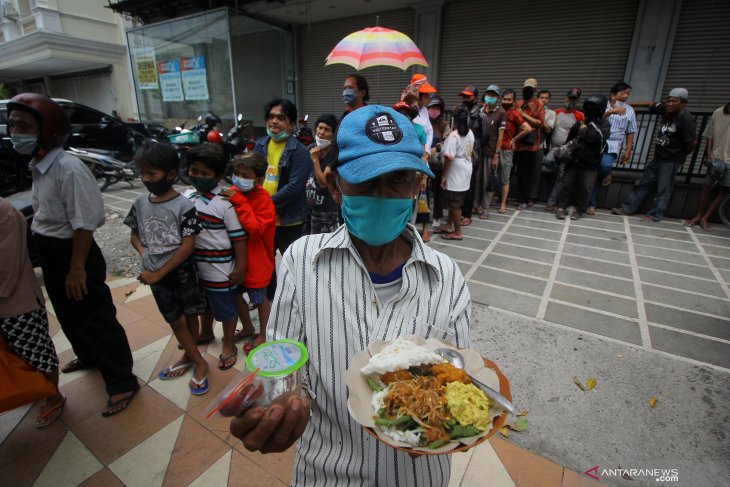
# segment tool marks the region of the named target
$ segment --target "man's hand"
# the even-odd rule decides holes
[[[292,397],[285,408],[279,404],[272,405],[266,410],[260,407],[256,407],[246,410],[242,415],[235,418],[231,421],[230,430],[233,435],[242,441],[244,447],[250,451],[258,451],[265,453],[283,452],[289,448],[303,433],[310,417],[310,400],[300,397]]]
[[[161,277],[158,272],[152,271],[144,271],[139,274],[137,278],[142,284],[151,285],[156,283],[160,281]]]
[[[232,284],[237,285],[242,284],[244,277],[244,268],[240,267],[241,266],[236,265],[233,269],[229,275],[229,280]]]
[[[446,190],[447,182],[445,174],[444,176],[442,176],[440,185],[443,190]]]
[[[516,144],[514,139],[513,138],[510,142],[510,150],[514,151],[515,149],[515,144]]]
[[[84,268],[71,268],[66,276],[65,287],[67,297],[78,301],[82,300],[84,296],[88,294],[88,291],[86,285],[86,273]]]
[[[313,162],[319,162],[320,156],[320,150],[319,148],[315,146],[310,149],[310,155]]]
[[[624,165],[630,161],[631,157],[631,152],[629,151],[627,151],[623,153],[619,161],[619,164],[623,166]]]
[[[609,110],[608,109],[609,114],[611,114],[624,115],[626,112],[626,108],[622,106],[615,106]]]
[[[491,161],[492,167],[492,169],[496,170],[498,167],[499,158],[498,153],[495,153],[493,157],[492,158],[492,163]]]

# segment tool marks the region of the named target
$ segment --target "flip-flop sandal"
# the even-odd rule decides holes
[[[453,229],[449,230],[444,229],[440,228],[436,228],[438,229],[434,229],[433,232],[435,234],[448,234],[453,233]]]
[[[234,340],[237,341],[252,339],[256,337],[258,333],[254,333],[241,336],[238,335],[237,331],[235,335],[234,333]]]
[[[55,405],[50,409],[44,413],[39,413],[35,422],[34,426],[39,429],[44,428],[48,426],[58,420],[61,416],[63,412],[66,400],[66,397],[64,397],[61,402]]]
[[[498,211],[498,213],[503,214],[507,212],[507,209],[500,208]]]
[[[188,384],[191,395],[200,396],[205,394],[208,392],[209,388],[208,375],[207,377],[207,373],[202,380],[195,379],[194,375],[191,379],[192,384]],[[196,386],[194,388],[192,383]]]
[[[444,234],[446,235],[441,235],[441,238],[445,240],[456,240],[458,241],[463,240],[463,237],[455,237],[451,234]]]
[[[489,218],[489,212],[487,211],[483,212],[482,212],[479,217],[480,220],[488,220]]]
[[[237,362],[237,349],[234,349],[234,352],[227,356],[225,356],[222,354],[219,355],[219,359],[220,363],[219,362],[218,368],[223,371],[227,370],[233,367]],[[229,365],[224,365],[229,359],[234,358],[233,362]]]
[[[130,394],[116,401],[112,401],[109,398],[107,402],[107,407],[113,407],[123,405],[121,409],[113,411],[102,411],[102,417],[110,417],[115,415],[127,409],[127,408],[136,394],[139,390],[139,385],[137,388],[130,392]]]
[[[468,226],[472,223],[472,219],[470,218],[462,218],[461,222],[461,226]]]
[[[93,366],[84,364],[79,358],[75,358],[67,363],[61,370],[62,373],[71,373],[76,371],[89,369]]]
[[[196,342],[197,346],[204,345],[211,343],[215,341],[215,336],[203,339],[198,339]],[[181,350],[183,349],[182,344],[178,343],[177,347],[180,351]]]
[[[161,380],[170,380],[178,378],[182,376],[188,369],[194,365],[192,362],[187,362],[189,363],[180,364],[176,366],[169,366],[159,372],[158,377]],[[179,371],[183,371],[178,374],[170,375]]]

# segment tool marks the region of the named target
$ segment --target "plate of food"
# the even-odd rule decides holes
[[[405,336],[389,342],[377,341],[353,357],[350,368],[346,371],[345,380],[349,390],[348,409],[352,417],[362,425],[368,433],[394,448],[414,454],[442,454],[468,450],[489,438],[505,423],[508,414],[471,381],[469,374],[511,400],[509,382],[493,362],[483,358],[473,349],[459,349],[446,342],[414,336]],[[434,351],[445,348],[458,350],[464,358],[464,370],[455,367]]]

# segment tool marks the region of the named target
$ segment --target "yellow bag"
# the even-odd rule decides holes
[[[429,213],[429,210],[427,194],[426,192],[421,192],[417,203],[417,213],[421,214],[425,213]]]
[[[10,350],[2,337],[0,337],[0,413],[7,411],[32,402],[52,396],[56,393],[54,386],[39,372]]]

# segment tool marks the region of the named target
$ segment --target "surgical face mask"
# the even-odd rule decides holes
[[[237,177],[236,175],[232,175],[232,182],[235,187],[239,190],[244,193],[249,191],[253,189],[255,185],[255,180]]]
[[[410,219],[413,209],[413,198],[384,198],[369,196],[351,196],[342,194],[342,215],[349,232],[370,246],[381,246],[393,241],[402,233]]]
[[[199,193],[205,193],[210,191],[218,185],[218,180],[214,178],[205,178],[193,176],[189,176],[192,184]]]
[[[323,149],[330,146],[331,145],[331,141],[330,140],[317,137],[315,137],[315,139],[316,145],[318,149]]]
[[[351,88],[345,88],[342,93],[342,98],[344,103],[349,105],[354,103],[356,101],[357,97],[357,92],[355,89]]]
[[[485,96],[484,98],[484,102],[489,105],[492,106],[496,104],[497,100],[497,98],[495,97],[491,97]]]
[[[289,132],[285,131],[283,131],[277,134],[275,134],[267,127],[266,131],[268,136],[273,140],[276,142],[281,142],[285,140],[289,137]]]
[[[428,108],[429,118],[434,120],[441,116],[441,109],[437,107],[431,107],[433,108]]]
[[[38,145],[38,136],[34,134],[15,134],[11,135],[11,139],[14,150],[19,153],[25,155],[32,155],[36,149]]]
[[[170,182],[166,177],[161,180],[152,182],[148,181],[142,181],[147,190],[154,195],[161,196],[167,193],[172,186],[172,182]]]

